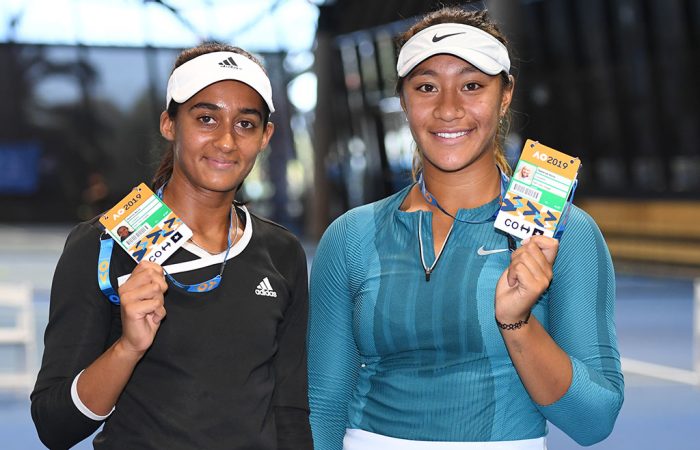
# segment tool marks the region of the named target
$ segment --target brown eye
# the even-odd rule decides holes
[[[478,83],[474,82],[469,82],[471,83],[466,83],[464,86],[465,90],[469,91],[473,91],[478,89],[481,87]]]
[[[430,84],[423,84],[419,86],[418,86],[417,90],[421,92],[435,92],[436,90],[435,86],[434,86]]]
[[[260,123],[258,122],[254,119],[250,120],[246,119],[241,119],[236,123],[236,127],[244,131],[252,131],[256,129],[260,126]]]

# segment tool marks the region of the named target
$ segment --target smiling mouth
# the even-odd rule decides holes
[[[457,132],[435,132],[434,134],[439,137],[441,138],[450,139],[456,139],[464,136],[468,134],[470,132],[468,131],[459,131]]]
[[[234,161],[230,160],[225,160],[214,158],[207,158],[208,161],[213,164],[220,167],[226,167],[230,166],[234,164]]]

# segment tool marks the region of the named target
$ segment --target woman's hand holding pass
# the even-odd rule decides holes
[[[495,315],[498,322],[506,324],[512,324],[527,320],[532,308],[544,291],[549,287],[553,274],[552,268],[558,251],[559,242],[555,239],[543,236],[534,236],[523,241],[521,246],[512,253],[511,262],[500,278],[496,288],[495,303]]]
[[[118,289],[121,302],[122,334],[120,339],[124,348],[133,352],[142,354],[146,352],[151,345],[161,322],[166,317],[166,311],[164,305],[164,294],[168,288],[165,280],[163,270],[160,265],[147,261],[141,261],[134,270],[129,279]]]

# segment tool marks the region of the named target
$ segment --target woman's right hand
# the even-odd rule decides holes
[[[122,334],[120,339],[122,347],[126,350],[136,353],[140,356],[148,350],[152,343],[166,312],[164,305],[164,294],[167,288],[163,270],[160,265],[147,261],[142,261],[136,267],[127,281],[118,289],[120,298],[121,306]]]

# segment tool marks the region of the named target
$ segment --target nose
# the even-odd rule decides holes
[[[226,127],[221,127],[220,131],[216,139],[215,143],[216,147],[225,152],[230,152],[235,148],[235,144],[236,140],[233,130],[229,129]]]
[[[462,118],[465,113],[461,100],[460,95],[450,90],[445,90],[440,93],[437,99],[438,103],[434,111],[435,117],[444,121],[451,121]]]

